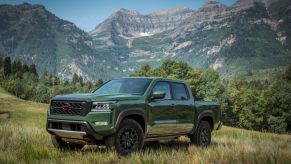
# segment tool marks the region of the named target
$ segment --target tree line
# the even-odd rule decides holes
[[[58,77],[54,75],[49,74],[45,70],[41,75],[37,72],[36,65],[33,63],[30,65],[25,64],[18,60],[12,61],[10,57],[0,58],[0,75],[1,79],[0,82],[0,86],[7,91],[20,98],[27,100],[31,100],[44,103],[49,103],[50,98],[56,95],[60,94],[64,94],[78,92],[88,92],[93,90],[103,84],[103,80],[101,79],[96,80],[97,82],[93,84],[91,81],[86,81],[80,76],[75,73],[72,77],[72,79],[63,80]]]

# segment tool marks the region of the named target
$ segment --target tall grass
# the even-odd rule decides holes
[[[120,157],[113,151],[109,151],[103,147],[91,146],[87,146],[81,151],[61,151],[53,147],[51,143],[49,134],[45,130],[47,104],[42,104],[18,99],[8,94],[0,88],[0,112],[9,112],[11,118],[5,119],[0,119],[0,163],[92,163],[287,163],[291,163],[291,135],[281,135],[270,133],[264,133],[251,131],[228,127],[224,127],[219,131],[213,133],[213,140],[209,148],[200,148],[189,144],[189,139],[184,136],[174,141],[162,142],[158,144],[146,144],[142,151],[127,157]]]

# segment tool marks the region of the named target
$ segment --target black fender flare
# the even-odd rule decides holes
[[[209,117],[213,120],[213,124],[214,124],[214,112],[211,110],[205,110],[200,113],[199,114],[196,121],[194,126],[191,132],[191,134],[192,134],[196,131],[201,120],[206,117]],[[213,127],[214,125],[210,125]]]
[[[117,128],[123,119],[128,116],[133,115],[137,115],[142,117],[144,121],[145,126],[144,129],[146,134],[147,130],[147,119],[145,111],[138,109],[128,109],[126,110],[125,110],[119,113],[119,114],[116,119],[115,123],[115,127]]]

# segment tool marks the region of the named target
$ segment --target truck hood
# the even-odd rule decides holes
[[[52,100],[73,100],[78,101],[76,100],[87,101],[115,101],[130,100],[134,100],[142,98],[142,96],[138,95],[123,94],[105,95],[97,95],[93,93],[79,93],[75,94],[70,94],[62,95],[58,95],[52,98]]]

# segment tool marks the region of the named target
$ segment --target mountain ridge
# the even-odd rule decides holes
[[[290,23],[291,3],[287,0],[250,0],[244,1],[240,0],[230,6],[214,1],[209,1],[196,10],[186,7],[164,10],[147,14],[142,14],[135,10],[130,10],[122,8],[114,13],[88,33],[81,30],[71,22],[60,19],[40,5],[34,7],[29,18],[18,6],[0,5],[0,17],[4,23],[0,25],[0,52],[2,56],[10,56],[17,59],[23,58],[24,62],[35,62],[40,73],[46,69],[51,73],[57,74],[63,78],[69,78],[75,72],[89,80],[100,78],[108,79],[117,76],[124,76],[139,68],[141,64],[147,63],[154,67],[159,65],[165,59],[186,61],[190,66],[198,68],[213,68],[224,74],[232,74],[253,69],[275,68],[285,66],[290,60]],[[22,8],[29,8],[29,4],[23,4]]]
[[[96,52],[92,45],[92,39],[85,31],[81,30],[74,24],[68,21],[60,19],[50,12],[46,10],[44,6],[40,5],[33,5],[26,3],[14,6],[10,5],[0,5],[0,15],[2,22],[0,28],[0,50],[1,56],[9,56],[15,59],[20,59],[27,64],[35,63],[39,72],[43,72],[47,71],[50,73],[58,75],[63,78],[71,78],[74,72],[80,75],[82,75],[85,79],[92,80],[95,73],[88,71],[96,69],[105,70],[101,67],[99,65],[92,67],[93,61],[96,62],[102,63],[107,57],[101,54],[96,53]],[[106,73],[99,72],[102,76],[106,76]]]
[[[231,70],[246,71],[249,69],[262,69],[270,67],[284,66],[290,59],[290,53],[287,47],[290,47],[290,44],[286,44],[289,37],[283,34],[284,32],[278,30],[280,25],[277,19],[271,18],[266,1],[256,0],[250,0],[246,1],[239,1],[235,4],[231,6],[227,6],[220,3],[211,1],[205,4],[196,11],[192,10],[188,18],[176,27],[158,31],[157,33],[148,33],[148,35],[127,35],[125,38],[121,30],[109,31],[115,36],[128,44],[117,44],[126,48],[130,48],[129,57],[133,64],[138,63],[133,67],[137,68],[142,63],[149,63],[154,66],[167,58],[187,61],[191,66],[207,68],[211,67],[218,70],[223,73],[227,73]],[[220,69],[226,60],[228,67],[233,67],[230,69]],[[253,58],[255,62],[250,66],[247,61],[247,58]],[[269,0],[273,3],[276,2],[285,3],[283,0]],[[204,35],[208,40],[203,39],[198,35]],[[249,44],[248,39],[252,39],[253,44]],[[257,37],[257,41],[254,40],[253,37]],[[243,49],[243,45],[249,45]],[[275,65],[273,60],[278,61]],[[94,39],[98,40],[98,36],[94,38]],[[239,61],[243,57],[243,62]],[[281,47],[279,44],[286,45]],[[103,22],[110,21],[109,19]],[[245,63],[242,65],[239,63]],[[232,64],[234,62],[237,64]]]

